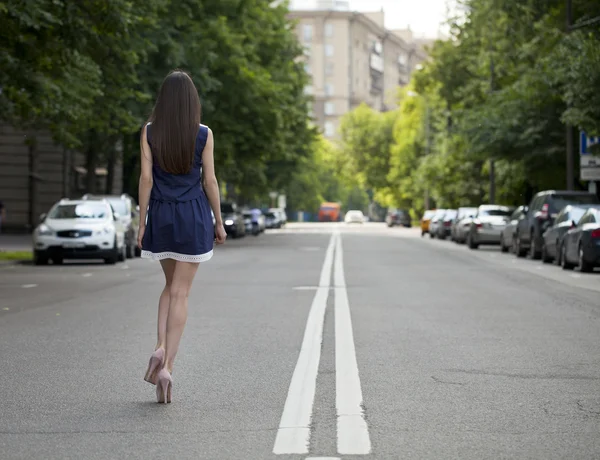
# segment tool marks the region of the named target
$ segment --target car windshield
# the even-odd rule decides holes
[[[565,207],[570,204],[598,204],[599,202],[598,198],[592,194],[583,194],[581,195],[553,195],[550,206],[553,212],[557,212]]]
[[[66,204],[57,206],[53,209],[48,217],[52,219],[105,219],[109,217],[109,209],[104,203],[86,203],[84,204]]]
[[[232,204],[228,203],[221,203],[221,212],[224,213],[230,214],[234,213],[234,209]]]
[[[115,212],[122,216],[128,215],[127,208],[125,201],[121,199],[110,199],[109,202],[113,208]]]
[[[450,210],[444,215],[444,219],[448,220],[450,219],[454,219],[457,215],[457,211],[455,210]]]
[[[271,212],[268,212],[264,215],[268,218],[273,219],[275,218],[275,214]]]
[[[510,216],[511,212],[510,210],[506,209],[484,209],[479,211],[479,216]]]
[[[569,219],[576,222],[580,222],[579,221],[583,215],[585,213],[586,209],[575,207],[570,210],[569,215]]]

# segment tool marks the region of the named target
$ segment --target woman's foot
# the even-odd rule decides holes
[[[164,348],[158,348],[152,355],[150,359],[147,371],[145,375],[144,380],[155,385],[157,381],[157,376],[160,370],[162,369],[165,357],[165,352]]]
[[[172,377],[170,373],[164,368],[157,374],[156,393],[158,403],[171,403],[171,399],[173,383]]]

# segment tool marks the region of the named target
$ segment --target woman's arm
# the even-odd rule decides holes
[[[214,168],[214,139],[212,131],[209,127],[207,142],[202,154],[203,166],[203,186],[215,217],[215,230],[217,243],[223,243],[226,238],[226,234],[223,225],[220,207],[220,198],[219,187]]]
[[[139,200],[140,214],[138,238],[138,246],[141,248],[142,239],[145,231],[146,223],[147,210],[149,203],[150,195],[153,184],[152,169],[153,161],[150,147],[147,141],[147,125],[145,125],[142,131],[140,140],[141,160],[141,169],[139,183]]]

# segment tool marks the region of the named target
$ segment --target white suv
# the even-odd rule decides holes
[[[106,200],[95,201],[63,199],[54,205],[48,213],[40,216],[40,224],[35,230],[33,234],[34,264],[39,265],[46,264],[50,259],[56,264],[61,264],[64,259],[102,259],[109,265],[125,259],[126,251],[124,229],[118,215]]]

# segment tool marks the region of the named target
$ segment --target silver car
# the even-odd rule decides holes
[[[461,244],[465,242],[467,233],[470,228],[471,222],[473,217],[477,212],[477,208],[471,207],[459,207],[457,215],[452,224],[451,233],[451,239],[456,242]]]
[[[483,205],[478,208],[477,213],[472,220],[469,231],[467,235],[467,244],[470,249],[476,249],[481,245],[500,245],[502,232],[507,224],[512,211],[511,207],[496,205]]]

